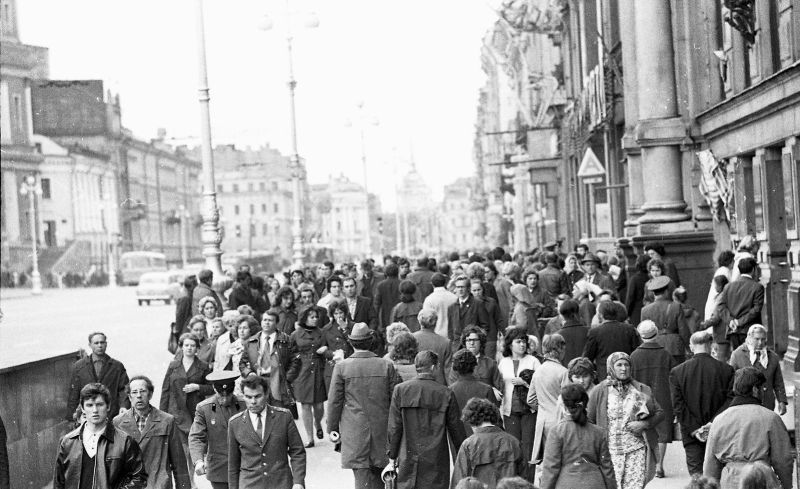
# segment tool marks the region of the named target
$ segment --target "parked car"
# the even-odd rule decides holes
[[[182,293],[182,283],[185,277],[185,272],[177,270],[166,272],[149,272],[142,274],[136,289],[137,302],[140,306],[145,303],[150,306],[151,301],[158,300],[168,304],[177,299]]]

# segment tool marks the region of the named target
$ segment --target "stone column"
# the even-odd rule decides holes
[[[636,126],[636,141],[642,149],[643,188],[644,192],[643,214],[638,220],[641,234],[653,234],[682,230],[686,227],[671,224],[688,220],[689,216],[684,212],[687,206],[683,196],[681,157],[679,145],[685,135],[684,125],[678,115],[670,2],[659,0],[637,0],[635,8],[636,60],[639,121]]]
[[[638,121],[638,106],[636,60],[635,11],[635,0],[619,0],[618,7],[623,66],[624,70],[623,79],[625,126],[625,133],[622,138],[622,147],[626,155],[628,183],[628,204],[627,217],[625,221],[626,235],[635,234],[638,218],[643,214],[641,207],[644,201],[644,194],[642,172],[641,149],[635,141],[635,126]]]

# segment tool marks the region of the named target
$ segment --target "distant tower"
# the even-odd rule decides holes
[[[15,0],[0,0],[0,39],[7,42],[19,43],[19,36],[17,19],[16,2]]]

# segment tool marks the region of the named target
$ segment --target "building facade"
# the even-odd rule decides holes
[[[438,242],[440,250],[445,252],[450,251],[464,252],[484,248],[483,243],[478,234],[479,228],[479,216],[474,210],[478,184],[475,178],[460,178],[450,184],[444,186],[443,199],[438,214]]]
[[[289,263],[292,253],[292,231],[294,211],[292,174],[289,157],[270,147],[238,149],[232,145],[221,145],[214,148],[215,177],[217,188],[217,202],[225,235],[224,246],[226,255],[249,256],[271,256],[279,263]]]
[[[117,196],[116,205],[119,238],[116,253],[127,251],[152,251],[164,253],[169,264],[180,265],[185,251],[188,261],[201,262],[200,226],[201,164],[184,149],[176,149],[165,143],[163,134],[149,141],[139,139],[122,126],[120,98],[104,91],[102,81],[96,80],[38,81],[32,90],[34,131],[68,148],[77,147],[108,156],[114,176],[114,188],[108,191]]]
[[[0,236],[3,271],[23,271],[31,268],[31,242],[34,236],[40,245],[44,244],[44,228],[37,210],[35,218],[36,226],[31,229],[28,197],[20,195],[20,187],[26,177],[30,175],[40,178],[40,166],[44,159],[32,142],[33,132],[31,105],[31,90],[36,81],[48,78],[48,49],[21,43],[17,21],[16,2],[12,0],[1,0],[0,5],[0,155],[1,187],[2,195],[0,205]]]
[[[759,241],[760,279],[767,289],[766,321],[775,350],[794,361],[800,332],[800,243],[798,229],[800,193],[797,138],[800,133],[800,3],[796,0],[756,0],[739,3],[734,14],[721,1],[659,0],[563,0],[553,13],[562,19],[554,31],[534,22],[516,22],[519,2],[507,2],[483,52],[493,54],[495,63],[484,63],[489,81],[481,94],[478,123],[486,132],[512,130],[502,113],[507,89],[524,83],[531,71],[511,71],[516,56],[497,33],[502,31],[510,39],[523,39],[527,29],[550,37],[561,49],[560,65],[554,76],[562,83],[566,103],[553,122],[558,129],[558,157],[554,191],[556,235],[570,246],[582,241],[593,247],[617,245],[631,261],[647,241],[661,242],[675,260],[693,306],[701,310],[710,282],[718,252],[734,247],[748,233]],[[482,172],[490,171],[486,161],[501,156],[507,161],[535,160],[529,138],[517,137],[516,147],[508,144],[479,152]],[[525,208],[538,209],[541,202],[527,194]],[[512,212],[516,236],[518,223],[531,227],[517,212]],[[508,185],[516,190],[516,179]]]

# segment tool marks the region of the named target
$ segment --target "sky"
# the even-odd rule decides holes
[[[364,183],[359,128],[363,126],[369,191],[379,194],[385,211],[394,209],[393,176],[408,172],[412,153],[418,170],[439,199],[444,184],[474,173],[472,153],[478,92],[486,79],[480,64],[481,40],[496,18],[492,0],[406,0],[398,3],[381,0],[292,0],[289,10],[283,0],[205,0],[205,30],[213,144],[235,144],[239,147],[269,145],[287,155],[291,154],[288,81],[287,25],[292,25],[299,155],[306,160],[310,183],[322,183],[341,172],[357,183]],[[196,0],[78,0],[17,0],[20,41],[49,48],[50,79],[104,79],[104,87],[120,95],[123,125],[145,140],[156,137],[157,128],[164,128],[174,144],[199,144],[200,125],[198,100]],[[318,28],[306,28],[307,19],[315,15],[319,22]],[[272,29],[263,30],[264,16],[271,18]]]

